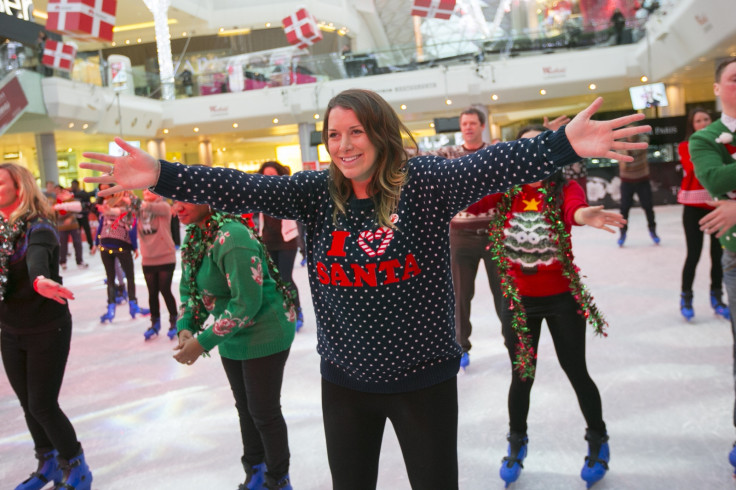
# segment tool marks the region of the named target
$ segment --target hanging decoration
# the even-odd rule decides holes
[[[489,225],[490,247],[494,260],[497,264],[504,298],[509,302],[509,307],[512,312],[511,326],[517,337],[517,355],[513,362],[515,370],[522,379],[534,379],[536,353],[531,344],[531,335],[527,326],[527,317],[521,298],[510,271],[512,265],[505,249],[504,232],[506,222],[511,216],[511,210],[515,198],[523,188],[518,186],[505,193],[499,202],[496,214]],[[551,227],[551,233],[557,247],[557,261],[562,265],[562,273],[569,281],[569,289],[580,308],[580,312],[598,335],[607,336],[606,329],[608,324],[594,302],[593,298],[588,289],[581,281],[580,270],[573,262],[571,235],[566,229],[560,205],[556,201],[555,185],[545,182],[538,190],[544,197],[543,215]]]
[[[295,12],[282,20],[285,34],[289,43],[296,46],[302,50],[320,41],[323,37],[315,19],[305,8],[301,8]]]
[[[81,41],[94,41],[111,42],[113,38],[113,29],[115,22],[117,0],[48,0],[46,29],[63,34]]]
[[[456,2],[455,0],[414,0],[412,6],[411,15],[422,17],[449,20],[452,15],[455,8]]]
[[[72,71],[77,49],[76,45],[69,43],[65,43],[49,39],[44,42],[44,48],[42,60],[42,64],[49,67],[69,72]]]

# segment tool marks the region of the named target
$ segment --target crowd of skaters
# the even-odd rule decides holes
[[[486,124],[481,114],[466,110],[465,145],[450,156],[425,155],[409,158],[400,134],[411,136],[390,107],[376,93],[350,89],[333,98],[327,109],[323,139],[333,160],[329,172],[286,174],[276,161],[272,172],[248,175],[233,170],[183,166],[157,160],[119,139],[115,140],[128,153],[120,158],[96,153],[85,156],[110,164],[85,163],[82,167],[107,173],[87,180],[101,184],[95,204],[99,230],[90,250],[117,256],[127,280],[133,280],[127,257],[138,253],[136,241],[165,229],[172,246],[171,209],[161,196],[175,200],[174,209],[188,227],[182,246],[181,311],[173,318],[170,297],[164,293],[176,263],[166,249],[155,263],[143,264],[152,312],[138,307],[136,313],[152,314],[146,340],[160,331],[159,292],[169,310],[170,338],[178,338],[176,361],[190,365],[217,345],[236,400],[243,439],[244,489],[292,488],[288,472],[288,442],[278,401],[284,365],[297,323],[298,292],[274,263],[281,250],[270,248],[242,215],[248,211],[260,213],[261,233],[267,215],[283,220],[275,230],[296,239],[291,222],[298,221],[306,225],[303,238],[317,320],[327,450],[334,488],[375,488],[381,437],[386,419],[393,421],[413,488],[457,488],[457,369],[469,367],[469,328],[463,328],[456,313],[448,322],[446,303],[469,303],[473,292],[458,288],[452,220],[479,214],[477,206],[490,196],[494,203],[482,211],[489,223],[478,225],[487,247],[476,251],[473,279],[484,251],[494,256],[485,261],[490,280],[502,278],[492,289],[513,369],[509,406],[509,448],[499,472],[508,485],[520,476],[528,440],[525,421],[542,319],[548,321],[560,362],[573,383],[587,423],[588,452],[580,475],[590,486],[605,476],[610,458],[600,396],[585,367],[585,323],[603,334],[605,324],[568,261],[570,227],[587,224],[611,232],[626,225],[622,215],[589,206],[578,180],[586,178],[578,163],[583,157],[600,156],[628,162],[647,146],[636,137],[650,128],[633,124],[643,117],[630,116],[606,122],[589,119],[600,106],[600,99],[572,120],[565,117],[522,132],[514,142],[476,145],[472,133]],[[79,444],[76,467],[60,456],[55,446],[39,448],[34,435],[40,468],[16,488],[27,489],[61,472],[67,488],[89,488],[92,477]],[[361,329],[403,336],[405,319],[387,316],[409,299],[421,302],[428,332],[399,340],[364,367],[362,354],[342,351],[349,343],[358,353],[377,346]],[[560,245],[551,254],[544,250],[517,258],[508,242],[514,219],[536,221]],[[57,281],[49,286],[37,279],[33,281],[36,293],[63,304],[74,296]],[[70,198],[63,189],[54,195],[56,213],[80,212],[84,191]],[[202,196],[197,182],[235,180],[235,196],[215,191]],[[269,383],[253,380],[255,361],[278,367]],[[107,258],[108,305],[117,303],[114,264]],[[374,289],[382,283],[396,285],[388,304],[376,300]],[[375,317],[368,322],[360,313],[344,318],[334,312],[354,311],[357,306],[375,308]],[[397,265],[380,265],[392,241]],[[412,343],[422,346],[407,359],[398,354]],[[288,249],[286,261],[292,268],[297,250]],[[428,199],[439,199],[439,211],[430,212]],[[277,323],[261,309],[276,307]],[[556,170],[577,163],[578,168],[564,175]],[[249,300],[271,298],[246,311]],[[137,301],[129,282],[127,300],[131,305]],[[436,259],[427,253],[437,247],[444,252]],[[142,201],[129,190],[145,188]],[[27,418],[34,416],[19,393]],[[726,207],[715,205],[719,216],[726,216]],[[417,209],[427,212],[426,218],[417,218]],[[444,190],[430,196],[437,183]],[[179,182],[188,182],[192,188],[180,189]],[[216,321],[204,324],[211,312]]]

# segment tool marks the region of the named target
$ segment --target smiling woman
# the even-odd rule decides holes
[[[72,323],[67,301],[74,298],[72,292],[61,285],[59,270],[59,242],[55,225],[55,213],[38,187],[32,174],[26,168],[10,163],[2,163],[0,167],[0,240],[3,250],[9,250],[12,254],[0,253],[0,350],[5,371],[23,410],[34,444],[38,466],[31,476],[17,486],[15,490],[28,490],[39,489],[52,479],[58,488],[90,489],[92,478],[74,428],[57,403],[70,348]]]
[[[333,160],[328,171],[301,171],[289,177],[242,173],[231,169],[181,165],[158,160],[117,138],[116,142],[130,154],[120,157],[91,153],[84,155],[108,164],[84,163],[80,166],[107,173],[114,163],[114,175],[89,178],[90,182],[118,183],[109,191],[152,186],[155,192],[175,199],[207,204],[232,213],[255,211],[303,223],[321,361],[323,418],[333,489],[375,488],[385,420],[390,419],[399,439],[412,488],[458,489],[457,448],[457,377],[462,352],[455,337],[448,226],[453,215],[485,196],[524,183],[539,181],[582,156],[604,156],[627,159],[618,151],[647,145],[616,140],[650,129],[646,126],[621,128],[644,117],[636,114],[611,121],[590,120],[602,103],[600,98],[562,129],[526,140],[494,145],[454,160],[433,156],[408,157],[401,135],[411,136],[389,104],[373,91],[353,89],[339,93],[328,104],[322,138]]]

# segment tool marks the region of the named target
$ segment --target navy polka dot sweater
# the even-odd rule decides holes
[[[377,393],[396,393],[426,388],[457,375],[461,350],[455,340],[454,306],[449,253],[449,222],[455,214],[488,194],[507,190],[514,185],[542,180],[559,167],[579,160],[562,131],[546,132],[534,138],[494,145],[455,160],[448,160],[435,156],[421,156],[410,159],[408,165],[408,183],[402,188],[399,206],[394,216],[395,230],[378,228],[371,199],[351,199],[346,216],[340,215],[335,225],[332,219],[333,204],[328,194],[328,171],[303,171],[289,177],[275,177],[243,173],[232,169],[185,165],[161,162],[161,173],[154,191],[172,199],[209,204],[216,208],[230,212],[260,211],[278,218],[299,220],[306,225],[309,278],[317,322],[318,350],[321,357],[321,373],[325,380],[354,390]]]

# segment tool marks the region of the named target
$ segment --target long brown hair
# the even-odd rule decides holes
[[[407,127],[402,123],[394,110],[384,99],[374,92],[360,89],[349,89],[340,93],[329,102],[325,113],[322,140],[328,149],[329,114],[334,107],[352,110],[365,130],[368,138],[375,148],[376,152],[375,170],[367,189],[375,204],[377,225],[396,228],[389,218],[397,210],[401,188],[407,180],[406,164],[409,158],[401,137],[405,134],[415,148],[416,143]],[[350,180],[346,178],[332,161],[329,168],[329,193],[335,205],[333,223],[337,220],[337,214],[346,214],[346,206],[352,192],[352,186]]]
[[[9,174],[15,185],[18,190],[18,207],[8,216],[8,221],[11,225],[19,218],[27,214],[27,219],[32,219],[37,217],[41,217],[49,219],[53,221],[55,218],[55,212],[42,192],[30,171],[24,167],[13,163],[6,162],[0,164],[0,169],[6,170]]]

